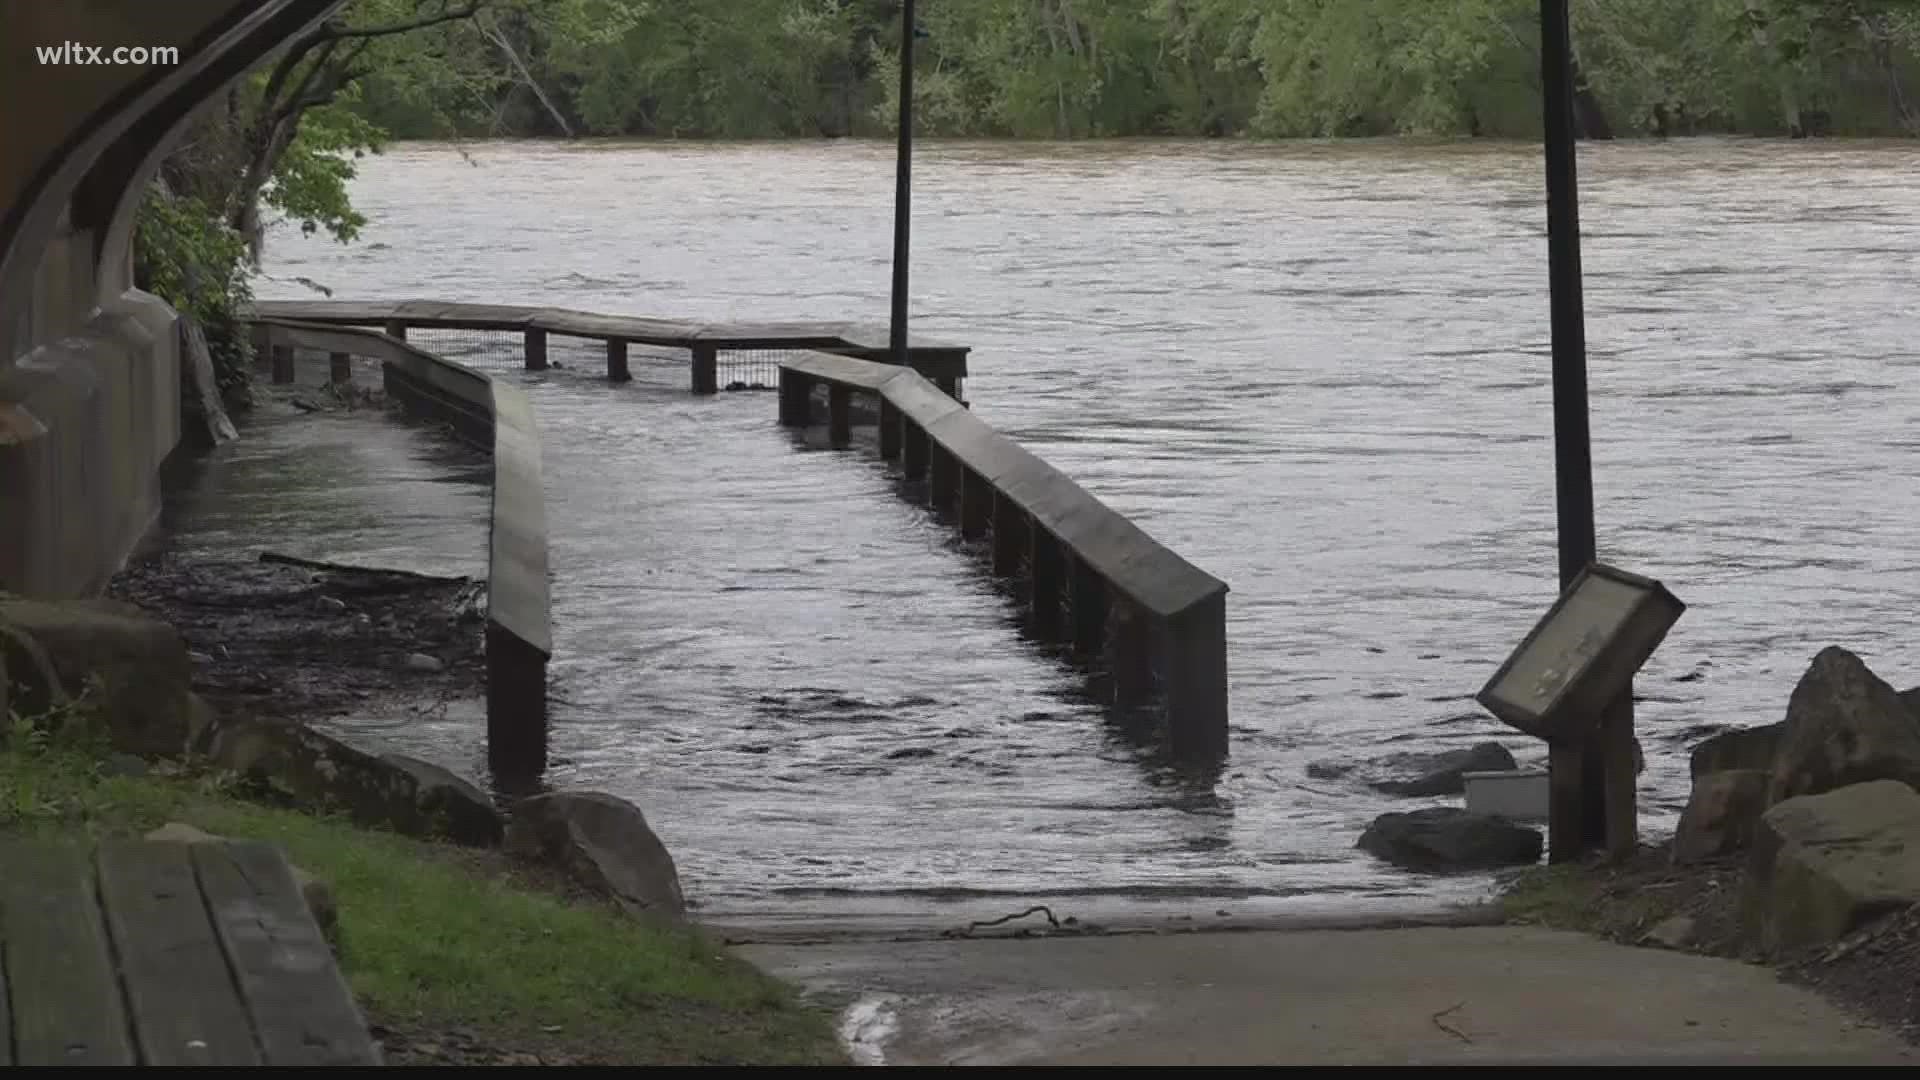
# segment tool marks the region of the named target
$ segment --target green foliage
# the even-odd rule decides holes
[[[1538,0],[922,0],[917,11],[926,36],[916,45],[915,105],[919,129],[930,135],[1048,137],[1180,134],[1278,136],[1532,134],[1538,130]],[[898,118],[898,0],[740,0],[699,4],[644,0],[519,0],[506,16],[436,29],[441,44],[401,74],[372,76],[359,109],[403,135],[553,134],[562,123],[592,134],[688,138],[886,134]],[[1770,134],[1815,127],[1807,117],[1828,117],[1835,131],[1913,132],[1920,102],[1909,102],[1907,87],[1920,78],[1920,2],[1893,0],[1571,0],[1581,72],[1592,104],[1622,133],[1747,132]],[[524,73],[507,63],[502,37],[524,63]],[[531,87],[542,88],[553,106],[535,105]]]
[[[252,300],[247,240],[227,224],[224,212],[201,197],[173,195],[162,184],[151,185],[138,212],[133,246],[136,285],[162,298],[176,310],[199,321],[206,335],[217,381],[223,395],[237,395],[250,383],[253,355],[251,340],[238,314]]]
[[[280,212],[299,226],[302,234],[310,236],[323,229],[341,243],[354,241],[367,220],[351,206],[348,185],[356,174],[355,163],[370,152],[378,152],[386,140],[386,133],[347,107],[356,93],[348,92],[340,102],[307,110],[296,134],[260,195],[264,204]]]

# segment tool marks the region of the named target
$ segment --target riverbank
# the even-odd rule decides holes
[[[504,855],[359,828],[338,817],[256,804],[242,797],[233,777],[200,764],[161,760],[145,766],[77,730],[41,730],[17,721],[0,742],[0,831],[91,839],[142,836],[171,823],[190,825],[213,835],[273,842],[330,893],[338,961],[391,1064],[826,1064],[842,1060],[826,1017],[775,980],[730,953],[696,928],[635,920],[554,875]]]

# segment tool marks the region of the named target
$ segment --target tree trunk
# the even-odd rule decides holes
[[[503,53],[517,72],[522,83],[530,89],[567,138],[574,138],[574,132],[565,117],[538,82],[504,33],[497,26],[481,25],[480,29]]]
[[[1790,138],[1804,138],[1806,133],[1802,120],[1797,92],[1790,77],[1783,77],[1779,87],[1781,116]],[[1758,47],[1776,60],[1765,16],[1760,7],[1761,0],[1745,0],[1745,6],[1753,27],[1753,37]]]
[[[1614,138],[1613,129],[1598,98],[1586,81],[1583,71],[1576,57],[1571,60],[1570,77],[1574,85],[1574,104],[1576,137],[1600,141],[1608,141]]]
[[[258,266],[264,239],[264,229],[260,208],[261,194],[297,131],[300,110],[264,121],[247,142],[247,163],[227,202],[229,225],[246,240],[254,266]]]

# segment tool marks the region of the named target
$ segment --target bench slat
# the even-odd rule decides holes
[[[0,843],[0,949],[5,949],[5,981],[11,989],[14,1058],[17,1065],[131,1065],[136,1062],[94,893],[91,863],[83,849],[57,843],[15,840]]]
[[[249,842],[192,845],[192,857],[214,924],[254,1023],[267,1065],[314,1065],[381,1064],[379,1053],[284,858],[268,844]]]
[[[14,1064],[12,1053],[13,1038],[10,1012],[8,1006],[7,981],[5,962],[5,953],[6,949],[4,927],[0,925],[0,1067],[7,1067]]]
[[[104,843],[98,855],[100,891],[144,1065],[261,1065],[247,1015],[201,896],[187,844],[121,841]]]

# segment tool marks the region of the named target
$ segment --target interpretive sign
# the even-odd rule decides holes
[[[1545,739],[1581,742],[1593,733],[1606,706],[1631,688],[1633,678],[1686,608],[1658,582],[1594,562],[1583,570],[1477,696],[1479,702],[1501,720],[1520,731]]]

